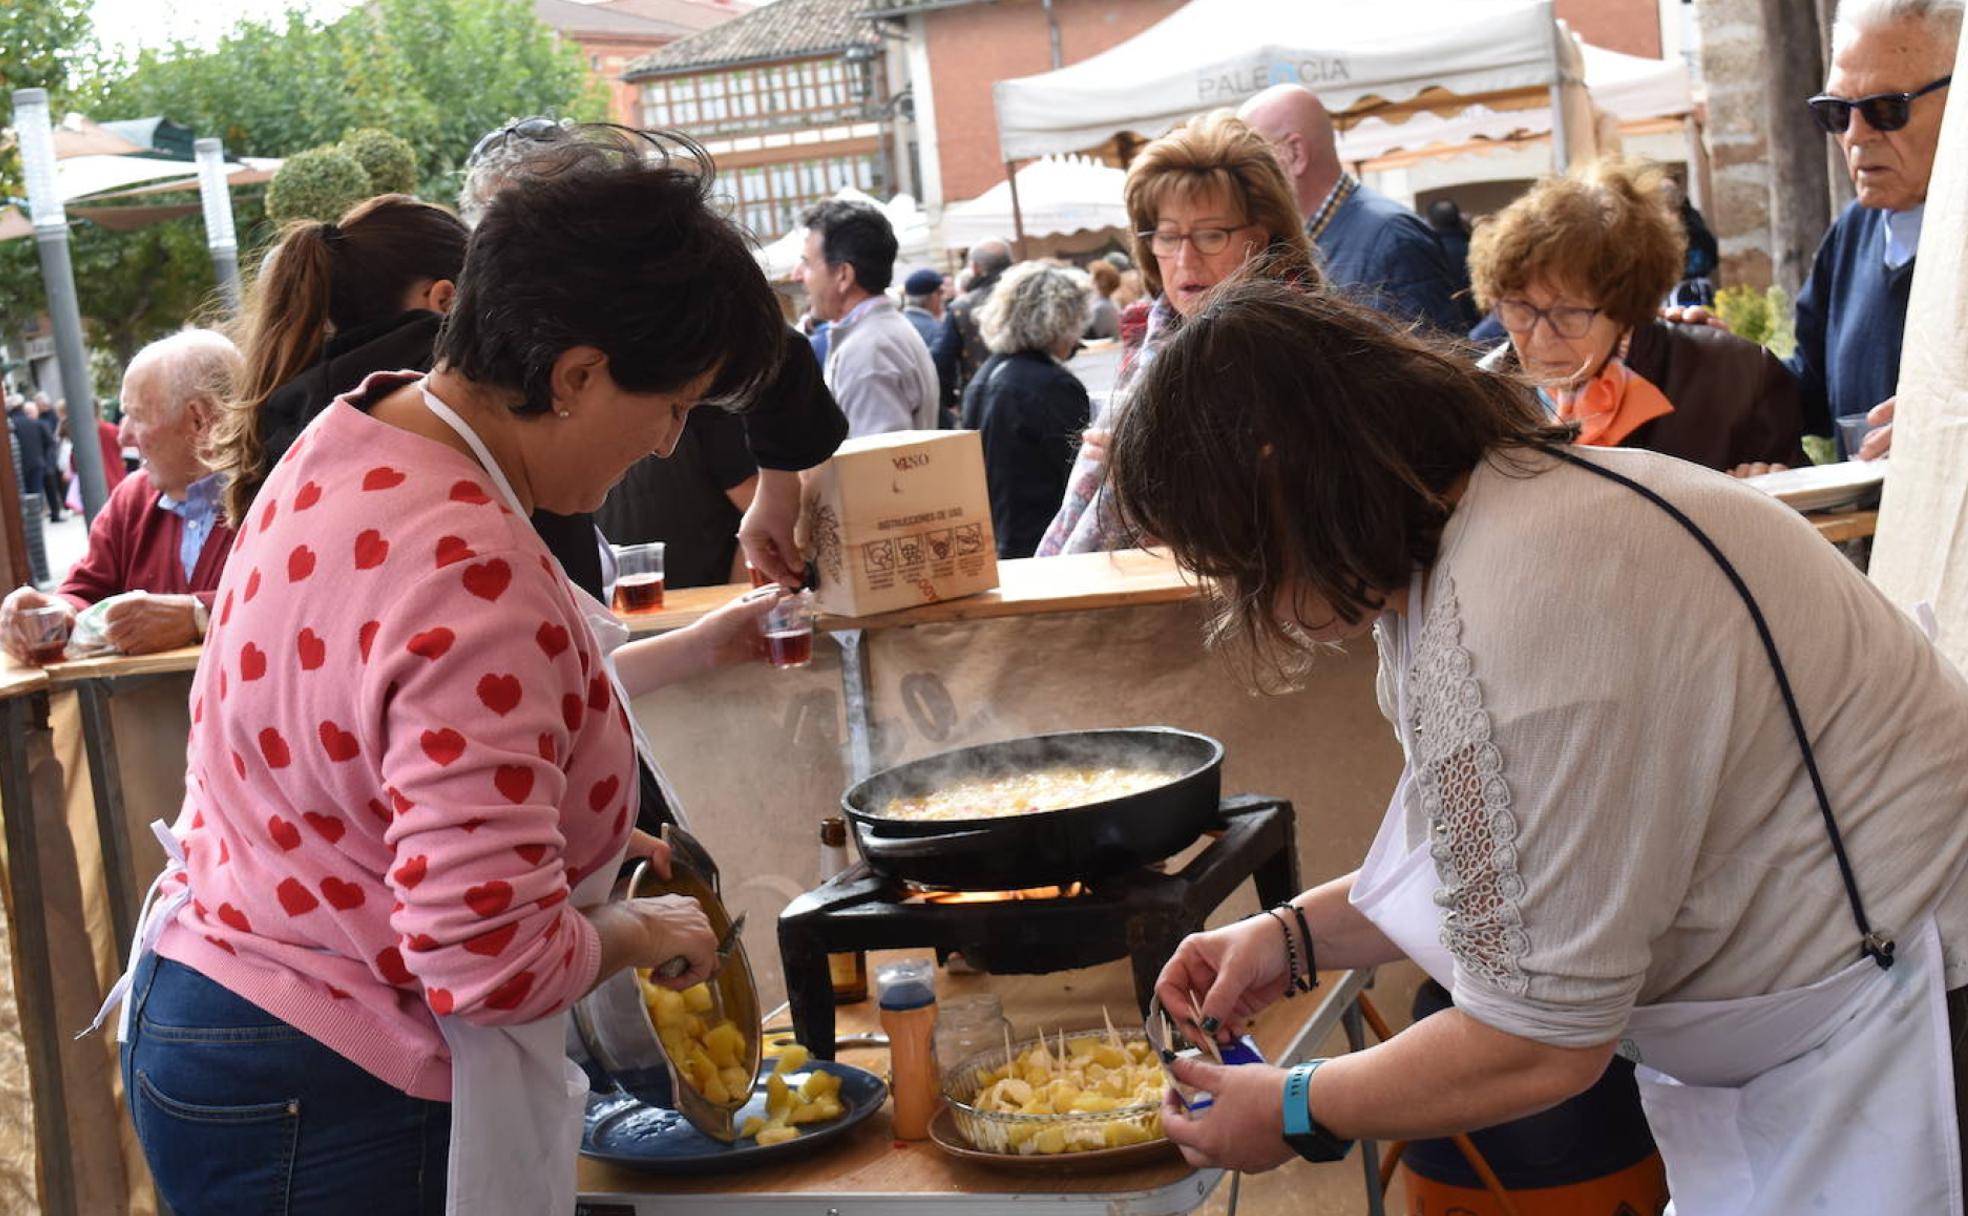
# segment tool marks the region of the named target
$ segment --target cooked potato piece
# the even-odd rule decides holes
[[[838,1075],[815,1069],[800,1086],[798,1091],[801,1097],[810,1101],[828,1094],[838,1094],[842,1082]]]
[[[689,1012],[701,1014],[712,1009],[714,1002],[707,985],[701,982],[680,991],[682,998]]]
[[[793,1102],[791,1091],[781,1074],[774,1073],[767,1079],[767,1103],[766,1108],[769,1116],[777,1116],[790,1110]]]
[[[754,1137],[767,1126],[766,1120],[758,1116],[748,1116],[741,1126],[739,1134],[740,1138],[750,1138]]]
[[[1105,1034],[1084,1034],[1064,1041],[1048,1036],[1049,1047],[1035,1044],[995,1067],[975,1069],[976,1088],[970,1104],[980,1111],[1031,1116],[1104,1115],[1139,1106],[1158,1107],[1166,1080],[1151,1047],[1141,1040],[1117,1041]],[[1111,1120],[1094,1119],[1063,1120],[1056,1126],[1016,1124],[1006,1128],[997,1147],[1027,1155],[1085,1151],[1146,1142],[1162,1135],[1158,1113],[1138,1112]]]
[[[784,1049],[775,1059],[774,1072],[781,1075],[798,1070],[806,1066],[810,1058],[808,1050],[802,1045],[795,1043]]]
[[[716,1019],[716,1000],[708,985],[698,984],[678,992],[651,983],[647,971],[639,971],[638,976],[645,1004],[667,1056],[675,1065],[682,1080],[712,1102],[727,1105],[748,1100],[753,1080],[746,1068],[751,1043],[745,1031],[729,1018]]]
[[[757,1133],[755,1142],[762,1146],[766,1146],[787,1142],[797,1138],[800,1134],[797,1128],[789,1126],[771,1126]]]

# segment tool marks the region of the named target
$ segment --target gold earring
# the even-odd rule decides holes
[[[569,411],[565,410],[558,411],[558,416],[562,418],[567,418],[571,416]]]

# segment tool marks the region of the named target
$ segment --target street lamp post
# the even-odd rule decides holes
[[[57,186],[56,163],[47,91],[39,88],[15,90],[12,96],[14,124],[26,181],[32,221],[68,411],[74,463],[79,477],[85,518],[92,522],[106,501],[107,491],[100,444],[96,442],[98,417],[93,396],[72,267],[66,216]]]
[[[224,161],[222,142],[215,138],[200,138],[194,144],[208,248],[213,260],[216,280],[229,312],[236,315],[242,306],[236,234]]]

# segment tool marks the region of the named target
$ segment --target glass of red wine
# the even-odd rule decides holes
[[[23,609],[19,614],[21,636],[25,639],[29,660],[36,665],[45,665],[63,660],[72,625],[72,614],[64,604],[48,604]]]
[[[660,611],[664,605],[664,561],[665,545],[660,542],[615,547],[614,551],[617,567],[617,575],[612,598],[612,609],[618,615],[632,615]]]
[[[814,626],[812,596],[808,590],[782,596],[775,602],[765,618],[764,629],[767,661],[777,668],[787,669],[806,667],[811,661]]]

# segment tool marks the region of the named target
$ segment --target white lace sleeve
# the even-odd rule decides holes
[[[1441,939],[1462,968],[1506,993],[1523,996],[1528,986],[1523,962],[1528,946],[1520,905],[1526,889],[1518,868],[1517,823],[1512,813],[1511,794],[1470,654],[1461,646],[1461,619],[1453,580],[1446,580],[1424,620],[1410,675],[1416,781],[1440,884],[1434,898],[1442,911]]]

